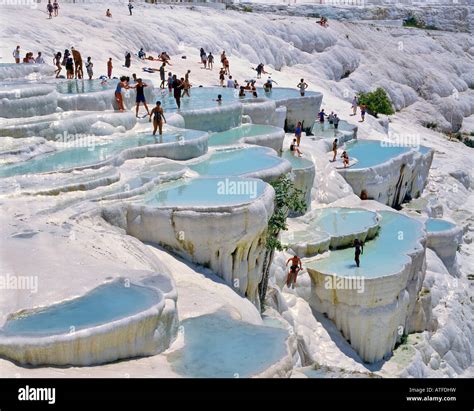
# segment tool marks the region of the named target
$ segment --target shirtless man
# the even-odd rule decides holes
[[[287,278],[286,284],[288,288],[295,288],[296,281],[298,273],[302,270],[302,263],[300,258],[296,255],[293,256],[293,257],[287,260],[286,267],[291,261],[290,269]]]
[[[79,51],[78,51],[73,47],[71,47],[72,56],[74,61],[75,73],[75,78],[78,79],[76,78],[82,79],[83,77],[83,64],[81,55]]]

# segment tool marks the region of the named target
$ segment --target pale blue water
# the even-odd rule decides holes
[[[276,127],[264,125],[250,124],[244,124],[239,127],[233,128],[229,130],[221,132],[214,133],[210,134],[208,146],[220,146],[236,144],[240,141],[239,140],[245,137],[250,137],[274,133],[280,130]]]
[[[422,146],[418,146],[417,149],[420,153],[424,155],[425,154],[432,150],[430,147]]]
[[[358,169],[372,167],[386,162],[395,157],[412,149],[411,147],[403,147],[383,146],[381,141],[359,140],[357,141],[353,141],[346,144],[346,150],[350,158],[355,158],[359,161],[350,168],[353,169]]]
[[[118,80],[116,79],[107,80],[105,84],[101,84],[103,80],[97,79],[90,80],[88,79],[74,79],[72,80],[68,80],[58,83],[56,87],[57,91],[62,94],[79,94],[95,92],[111,89],[116,87]]]
[[[456,225],[448,221],[441,219],[429,218],[425,223],[425,227],[428,233],[429,232],[436,232],[449,230],[456,227]]]
[[[83,296],[72,300],[57,304],[35,311],[30,312],[22,316],[7,320],[0,332],[7,335],[32,336],[42,336],[64,334],[69,333],[72,326],[77,331],[118,320],[122,318],[136,314],[145,310],[158,303],[160,298],[156,291],[151,288],[130,284],[128,288],[120,281],[116,281],[99,286]]]
[[[143,204],[151,206],[181,206],[185,205],[202,206],[211,206],[228,205],[246,203],[250,202],[262,194],[266,185],[262,180],[241,178],[198,178],[185,181],[181,179],[179,182],[171,183],[158,188],[148,193],[143,200]]]
[[[406,253],[416,248],[418,239],[422,237],[422,223],[406,216],[391,212],[381,211],[382,221],[381,219],[379,234],[375,239],[368,241],[364,247],[364,253],[360,256],[361,264],[360,268],[357,268],[354,261],[354,249],[351,248],[332,251],[329,257],[309,263],[307,267],[312,267],[321,272],[329,274],[335,274],[339,276],[363,276],[369,278],[379,277],[389,275],[399,271],[409,260],[409,258]]]
[[[295,170],[308,168],[314,165],[314,163],[310,160],[303,157],[298,157],[297,155],[293,155],[293,153],[289,150],[282,152],[282,158],[286,159],[287,160],[291,163],[293,169]]]
[[[375,213],[370,211],[345,208],[328,208],[320,211],[316,217],[310,222],[310,226],[322,231],[326,232],[332,236],[335,237],[366,231],[370,227],[377,223],[377,217]]]
[[[95,164],[108,159],[118,154],[122,151],[129,148],[160,143],[160,137],[149,134],[136,134],[136,135],[124,138],[118,138],[101,143],[95,142],[89,142],[90,146],[68,148],[36,157],[27,161],[10,165],[0,166],[0,177],[6,177],[36,173],[42,173],[69,169],[71,168]],[[161,141],[165,143],[172,142],[178,142],[198,138],[206,133],[194,130],[186,130],[173,133],[165,133]]]
[[[356,127],[341,119],[338,125],[338,129],[335,129],[333,125],[329,124],[326,118],[326,120],[323,124],[318,121],[315,122],[312,128],[312,132],[315,136],[324,137],[326,138],[336,136],[337,132],[344,131],[352,131]]]
[[[184,332],[184,347],[179,351],[168,356],[173,370],[184,377],[197,378],[247,378],[262,372],[281,359],[286,355],[286,348],[285,341],[288,335],[288,331],[278,327],[259,326],[232,319],[228,315],[222,313],[201,316],[187,319],[181,322]]]
[[[238,96],[239,89],[230,89],[222,87],[192,87],[190,91],[191,97],[183,97],[181,100],[181,110],[201,109],[215,107],[219,105],[216,101],[218,93],[222,95],[222,105],[244,100]],[[297,89],[285,88],[275,88],[269,93],[265,93],[262,88],[257,88],[257,93],[259,98],[266,98],[274,100],[278,100],[301,97]],[[165,110],[172,111],[177,109],[173,95],[166,90],[155,90],[155,99],[161,101]],[[250,91],[246,91],[246,99],[252,99],[253,97]],[[315,95],[315,92],[306,92],[305,96]]]
[[[247,147],[247,148],[218,151],[212,154],[209,159],[190,166],[191,169],[203,176],[235,176],[249,173],[274,167],[282,163],[282,160],[278,157],[269,153],[268,149],[261,147]]]

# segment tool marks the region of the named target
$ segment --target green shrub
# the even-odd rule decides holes
[[[423,28],[425,27],[425,23],[420,19],[418,19],[415,15],[411,14],[407,17],[407,18],[403,20],[403,26],[408,27]]]
[[[359,104],[366,104],[368,112],[376,117],[378,114],[382,114],[389,115],[394,114],[394,111],[392,105],[386,92],[384,89],[379,87],[374,91],[366,93],[362,92],[358,94]]]
[[[242,10],[245,12],[253,12],[253,11],[252,7],[248,6],[244,6]]]

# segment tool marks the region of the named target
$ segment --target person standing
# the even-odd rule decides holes
[[[365,118],[367,107],[365,104],[361,104],[360,106],[361,116],[361,120],[358,122],[364,122],[365,120]]]
[[[298,147],[300,146],[301,137],[302,133],[302,124],[299,120],[296,126],[295,131],[296,142]]]
[[[157,135],[156,134],[157,129],[159,129],[159,133],[161,137],[162,136],[162,132],[163,122],[166,123],[166,120],[164,114],[163,109],[161,106],[161,102],[157,101],[155,106],[152,110],[149,115],[150,117],[149,121],[151,122],[153,116],[153,135]]]
[[[56,74],[56,78],[59,78],[59,75],[62,70],[61,63],[61,59],[62,55],[61,52],[57,52],[54,57],[53,59],[53,63],[56,67],[55,74]]]
[[[127,51],[125,55],[125,66],[126,68],[130,68],[131,64],[131,53]]]
[[[327,115],[324,110],[325,109],[321,109],[321,110],[318,114],[319,121],[322,125],[323,123],[324,125],[325,117],[327,117]]]
[[[129,1],[128,6],[130,16],[132,16],[132,11],[134,7],[131,1]]]
[[[91,59],[90,55],[87,59],[86,66],[86,70],[89,77],[89,80],[92,80],[93,74],[93,64],[91,60]]]
[[[54,16],[56,17],[58,16],[59,8],[59,4],[57,0],[54,0],[53,4]]]
[[[308,88],[308,84],[303,80],[305,79],[301,79],[299,84],[296,86],[298,87],[300,91],[300,95],[303,97],[305,94],[306,89]]]
[[[169,72],[168,75],[167,83],[169,94],[171,94],[173,89],[173,86],[174,78],[171,72]],[[164,62],[163,64],[165,64]]]
[[[73,58],[69,55],[67,58],[65,65],[66,69],[67,77],[67,79],[73,79],[74,75],[74,63]]]
[[[214,57],[210,51],[209,54],[207,58],[208,65],[208,69],[212,70],[213,69]]]
[[[338,129],[338,125],[340,120],[337,114],[337,113],[333,115],[333,124],[336,131]]]
[[[174,97],[178,110],[179,110],[181,106],[181,93],[183,88],[184,78],[180,79],[178,79],[176,75],[173,75],[173,86],[172,84]]]
[[[107,74],[109,79],[113,78],[112,77],[113,64],[112,63],[112,58],[110,57],[107,63]]]
[[[190,92],[191,85],[189,77],[191,71],[189,70],[188,70],[185,75],[183,85],[183,90],[182,97],[186,96],[190,97]]]
[[[303,269],[301,259],[296,255],[294,255],[294,256],[288,259],[286,263],[286,267],[291,261],[290,269],[288,273],[286,284],[289,289],[291,286],[294,290],[296,282],[298,273]]]
[[[20,47],[18,44],[17,46],[13,52],[13,56],[16,64],[20,64],[20,59],[21,61],[20,54]]]
[[[200,56],[202,65],[203,63],[203,68],[206,69],[207,67],[207,57],[206,53],[202,47],[200,50]]]
[[[354,242],[355,254],[354,259],[357,267],[360,267],[360,255],[364,254],[363,253],[363,242],[357,239],[355,239]]]
[[[159,70],[161,83],[160,84],[160,89],[164,89],[165,87],[165,80],[166,82],[165,73],[165,69],[166,63],[162,63]]]
[[[333,157],[332,162],[335,162],[336,160],[337,155],[338,139],[336,138],[333,142],[332,149],[333,153]]]
[[[137,119],[139,117],[138,115],[140,103],[144,103],[143,104],[147,112],[147,115],[151,115],[150,114],[146,101],[144,90],[145,87],[147,87],[147,84],[143,82],[141,78],[139,78],[136,85],[131,88],[136,88],[136,115]]]
[[[359,104],[359,101],[357,96],[354,96],[353,100],[352,101],[352,112],[351,116],[355,116],[357,113],[357,108]]]
[[[48,0],[47,9],[49,17],[49,19],[52,19],[53,15],[53,5],[51,4],[51,0]]]
[[[122,89],[124,88],[126,89],[130,88],[128,85],[127,77],[123,76],[122,76],[117,84],[115,92],[115,97],[117,102],[118,108],[119,111],[123,112],[125,109],[123,103]]]
[[[227,88],[233,88],[235,87],[235,83],[232,77],[233,76],[229,76],[229,78],[227,82]]]
[[[71,51],[73,58],[74,62],[75,74],[75,78],[82,79],[83,77],[83,64],[82,57],[79,51],[78,51],[73,47],[71,47]]]
[[[219,74],[219,78],[220,86],[223,87],[224,85],[225,76],[225,72],[223,68],[221,68]]]

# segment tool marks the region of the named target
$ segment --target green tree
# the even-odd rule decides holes
[[[270,268],[274,255],[275,250],[281,251],[285,248],[281,243],[279,239],[280,232],[288,229],[286,221],[290,210],[298,213],[306,211],[306,205],[303,191],[295,187],[291,179],[286,174],[271,184],[275,190],[274,211],[269,221],[267,230],[266,243],[266,250],[264,259],[262,280],[259,285],[259,293],[261,308],[263,312],[265,298],[267,290]]]
[[[380,87],[373,91],[366,93],[361,92],[358,94],[359,100],[359,104],[366,104],[368,112],[376,117],[379,114],[385,114],[387,115],[394,114],[394,111],[392,105],[386,92],[383,88]]]

